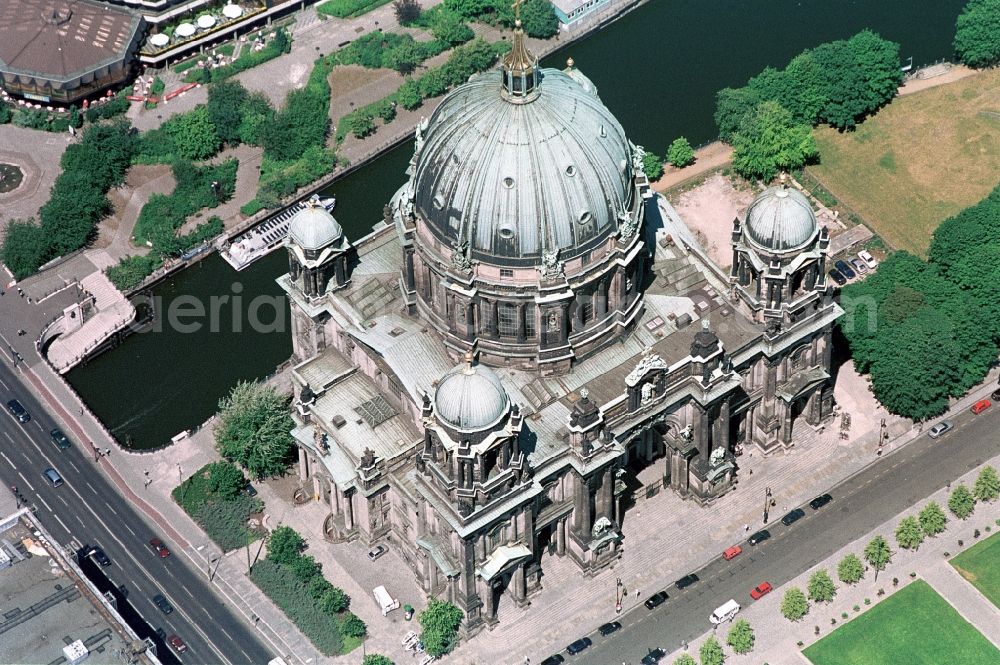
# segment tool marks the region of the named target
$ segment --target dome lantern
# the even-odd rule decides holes
[[[514,4],[515,14],[515,27],[512,46],[511,50],[504,56],[501,67],[503,97],[512,103],[523,103],[533,100],[537,95],[537,86],[540,73],[537,59],[527,48],[520,16],[520,10],[521,0],[517,0]]]

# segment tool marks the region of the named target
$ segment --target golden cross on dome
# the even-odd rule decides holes
[[[523,0],[515,0],[515,2],[511,5],[515,12],[515,20],[519,21],[520,17],[520,10]]]

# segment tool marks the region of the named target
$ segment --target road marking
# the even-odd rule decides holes
[[[7,431],[5,431],[3,432],[8,441],[10,441],[12,445],[13,444],[15,443],[13,439]]]
[[[56,498],[65,506],[68,507],[68,503],[64,500],[60,494],[56,494]]]
[[[36,491],[34,486],[28,480],[24,475],[24,474],[19,471],[17,473],[21,478],[33,492]]]
[[[10,466],[16,470],[16,466],[14,464],[4,453],[0,452],[0,456],[2,456],[7,462]]]
[[[53,513],[53,517],[55,518],[68,534],[71,534],[70,530],[57,514]]]
[[[227,636],[230,640],[230,641],[234,641],[234,639],[221,625],[217,625],[217,628]]]
[[[138,537],[137,535],[131,528],[127,523],[123,522],[122,524],[133,536]]]
[[[79,516],[74,513],[74,517],[80,524],[85,530],[86,528],[86,526],[80,518]]]
[[[110,504],[106,504],[106,506],[113,514],[117,516],[119,514],[113,508]],[[96,489],[95,492],[96,494]]]
[[[77,473],[82,475],[82,473],[79,468],[75,465],[76,464],[67,458],[65,461],[70,464]]]
[[[85,483],[91,490],[96,495],[98,494],[97,490],[88,482],[86,480]]]
[[[10,388],[1,378],[0,380],[0,384],[2,384],[3,385],[5,389],[10,390]]]
[[[47,509],[55,515],[54,510],[53,512],[51,508],[49,505],[44,499],[41,495],[38,495],[38,499],[45,505]]]
[[[180,586],[193,600],[195,597],[185,585],[181,584],[180,585]]]

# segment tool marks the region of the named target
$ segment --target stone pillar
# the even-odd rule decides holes
[[[600,515],[610,519],[614,518],[613,492],[614,476],[612,467],[609,467],[604,471],[601,490],[601,505],[599,509]]]
[[[464,335],[467,341],[475,340],[475,333],[476,329],[475,324],[475,305],[470,301],[465,304],[465,320]]]
[[[573,524],[574,532],[581,536],[588,533],[592,524],[591,514],[590,489],[587,479],[581,476],[577,476],[574,491],[574,501]]]
[[[424,265],[422,284],[423,297],[425,301],[430,302],[433,300],[432,296],[433,274],[428,266]]]
[[[516,317],[515,321],[516,337],[517,342],[523,342],[526,340],[525,327],[525,306],[522,302],[516,305]]]
[[[524,563],[520,563],[516,568],[512,574],[513,575],[514,589],[514,596],[516,600],[523,601],[526,597],[526,584],[525,567]]]
[[[299,479],[304,482],[308,479],[309,471],[307,454],[305,449],[301,447],[298,448],[299,466]]]
[[[577,293],[573,303],[574,310],[573,317],[573,333],[581,332],[584,328],[583,307],[582,299],[585,295]]]
[[[597,306],[598,319],[602,319],[605,318],[608,312],[609,306],[609,290],[610,286],[607,277],[599,283],[598,291],[599,295]]]
[[[561,518],[556,524],[556,554],[560,556],[564,555],[566,550],[566,536],[567,522],[566,518]]]
[[[407,289],[411,291],[415,289],[415,277],[414,262],[413,249],[411,248],[405,252],[405,281]]]
[[[695,440],[699,451],[699,455],[707,462],[710,455],[711,445],[709,428],[710,424],[710,419],[706,409],[695,403],[692,408],[693,414],[692,423]]]
[[[562,303],[559,308],[559,323],[560,327],[558,339],[560,344],[564,344],[567,342],[569,333],[568,329],[569,325],[568,308],[568,303]]]
[[[354,500],[354,491],[349,491],[344,495],[345,503],[345,526],[348,531],[355,529],[353,504]]]

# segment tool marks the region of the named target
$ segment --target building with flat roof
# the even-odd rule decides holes
[[[586,577],[613,566],[626,542],[626,512],[639,494],[667,489],[706,506],[736,486],[743,451],[783,452],[832,415],[832,326],[841,313],[825,281],[829,234],[819,226],[807,198],[784,184],[764,190],[732,228],[733,268],[727,272],[715,265],[669,203],[651,191],[642,168],[644,150],[630,142],[588,78],[571,64],[565,70],[540,68],[517,27],[511,50],[496,70],[475,76],[451,92],[418,128],[408,180],[385,207],[383,223],[352,245],[333,216],[318,206],[295,214],[286,240],[290,272],[277,280],[290,300],[293,332],[296,438],[300,476],[310,494],[330,505],[323,531],[331,541],[390,539],[429,595],[446,599],[464,610],[466,635],[496,624],[502,602],[525,606],[542,588],[548,557],[568,557]]]
[[[145,26],[142,16],[134,11],[91,0],[5,0],[0,6],[0,85],[10,94],[45,103],[69,104],[123,83],[130,77]]]
[[[0,597],[3,601],[0,617],[0,663],[75,663],[85,659],[87,663],[114,665],[133,663],[156,665],[160,662],[148,643],[139,639],[114,608],[97,590],[26,508],[9,513],[0,511],[5,517],[0,520]]]

